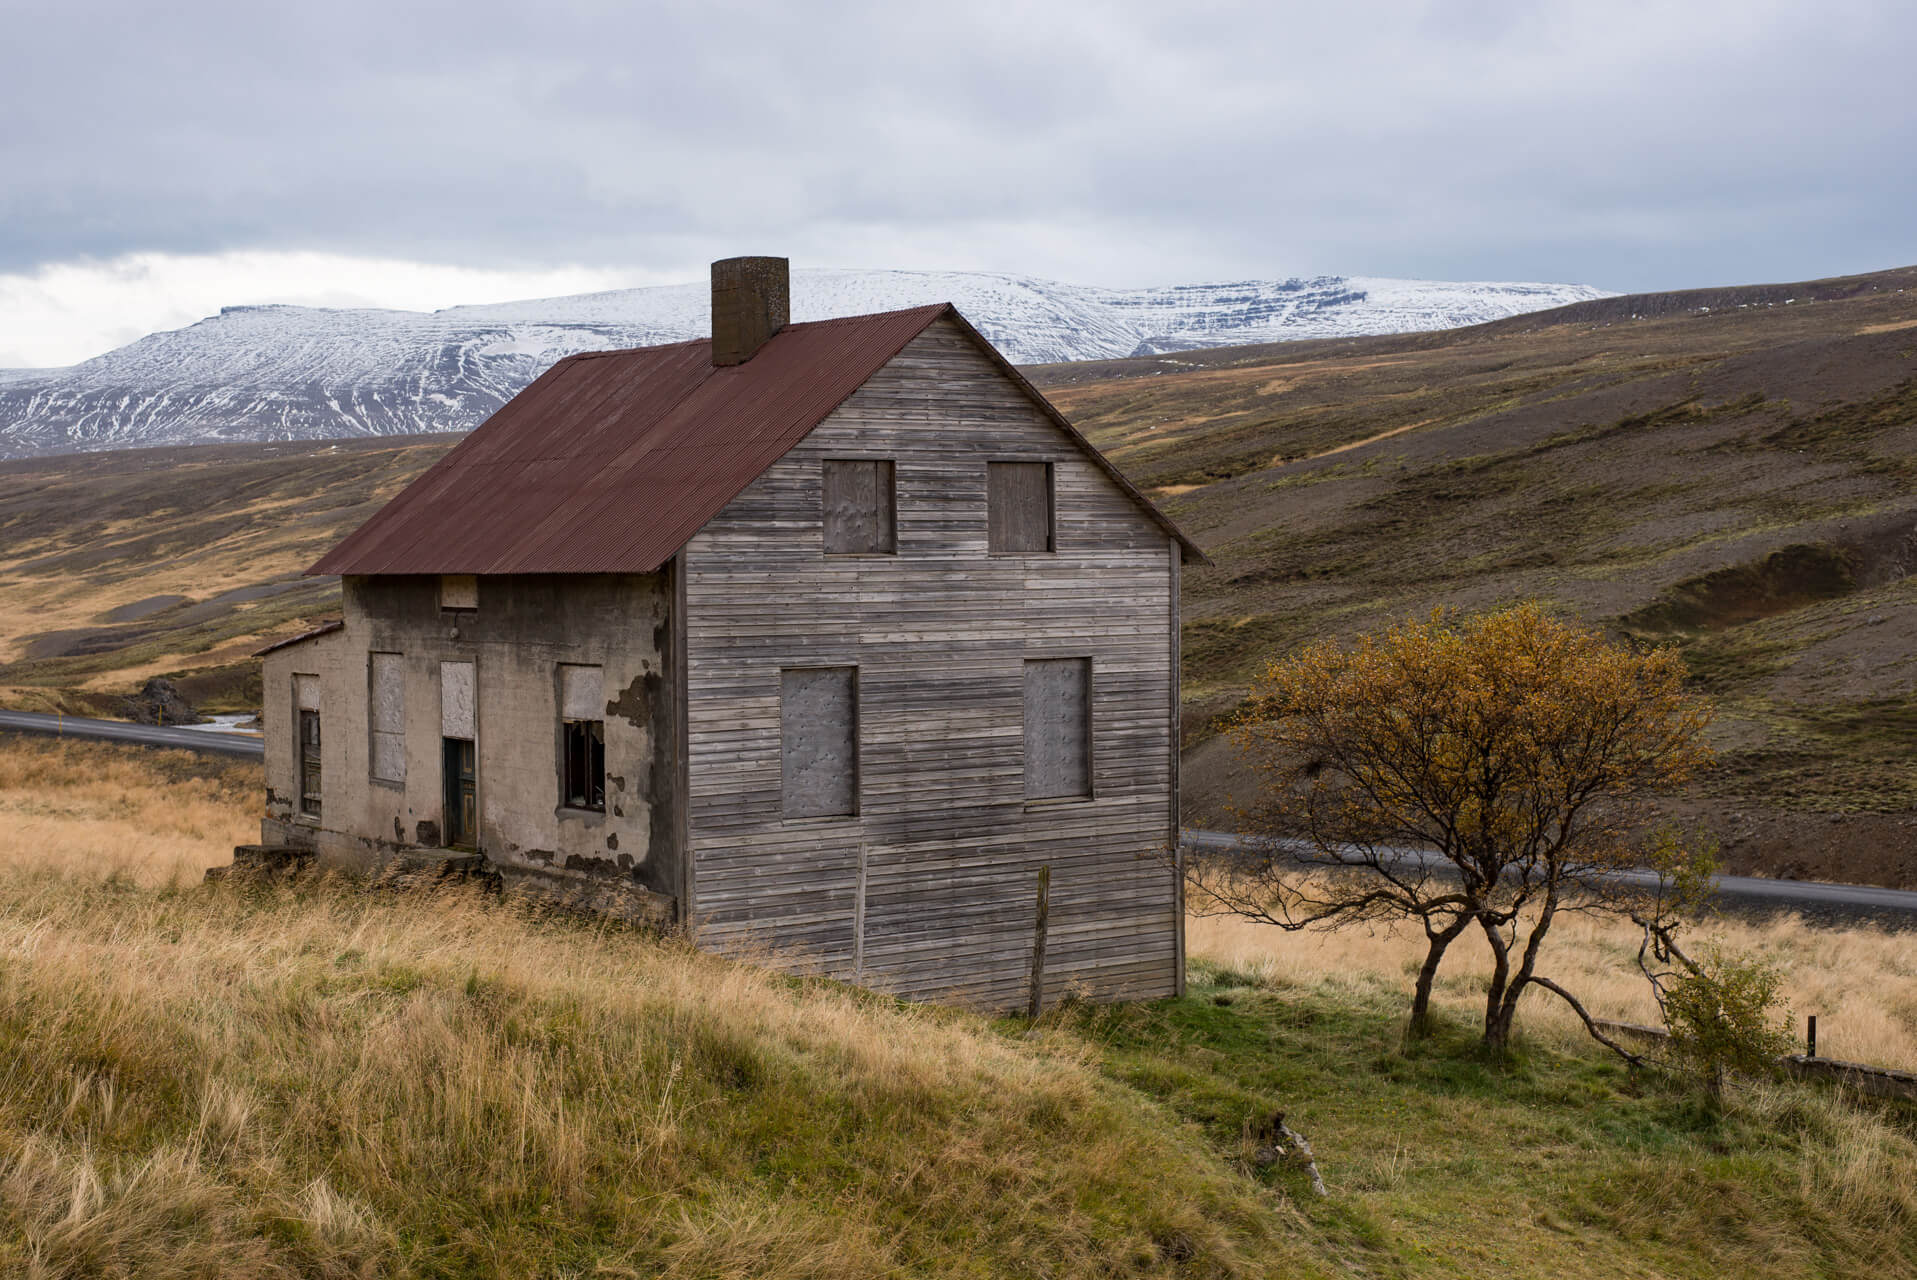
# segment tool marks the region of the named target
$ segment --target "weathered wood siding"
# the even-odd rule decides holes
[[[701,531],[684,552],[692,920],[700,942],[739,954],[773,949],[792,962],[904,994],[1018,1008],[1026,1001],[1038,867],[1052,866],[1047,972],[1048,1000],[1075,989],[1100,999],[1169,995],[1181,975],[1175,875],[1162,857],[1175,826],[1174,673],[1175,545],[948,322],[927,331]],[[788,821],[782,810],[781,670],[857,667],[857,815]],[[1034,658],[1090,658],[1092,675],[1092,797],[1027,803],[1024,776],[1025,661]],[[896,555],[826,556],[821,519],[823,462],[857,457],[892,459],[897,506]],[[1056,551],[988,554],[987,462],[1053,461]]]

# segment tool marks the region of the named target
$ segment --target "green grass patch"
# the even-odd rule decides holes
[[[1488,1061],[1477,1050],[1474,1026],[1443,1022],[1433,1039],[1406,1044],[1401,1033],[1407,993],[1377,979],[1328,988],[1269,989],[1250,977],[1197,965],[1188,998],[1153,1005],[1079,1010],[1068,1025],[1100,1046],[1106,1071],[1198,1127],[1220,1157],[1281,1192],[1323,1236],[1327,1254],[1356,1273],[1405,1276],[1917,1274],[1917,1191],[1852,1178],[1850,1161],[1887,1154],[1917,1170],[1917,1123],[1907,1109],[1862,1113],[1799,1087],[1755,1087],[1720,1115],[1679,1084],[1628,1070],[1602,1054],[1523,1042],[1510,1060]],[[1332,1198],[1313,1198],[1302,1171],[1284,1164],[1260,1171],[1252,1162],[1255,1128],[1276,1110],[1311,1140]]]

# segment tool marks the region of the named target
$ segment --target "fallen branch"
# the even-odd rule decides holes
[[[1302,1134],[1284,1124],[1280,1117],[1279,1128],[1282,1135],[1289,1140],[1303,1160],[1304,1167],[1318,1196],[1328,1198],[1328,1191],[1316,1165],[1314,1155],[1308,1142]]]
[[[1306,1171],[1316,1194],[1321,1197],[1328,1197],[1328,1191],[1316,1165],[1315,1158],[1308,1140],[1303,1135],[1286,1124],[1284,1112],[1276,1112],[1266,1127],[1272,1145],[1260,1148],[1259,1160],[1261,1164],[1274,1163],[1285,1155],[1285,1148],[1288,1144],[1296,1158]]]
[[[1604,1034],[1577,998],[1552,980],[1534,975],[1530,978],[1530,982],[1553,992],[1566,1001],[1582,1021],[1589,1034],[1596,1040],[1633,1066],[1640,1067],[1648,1065],[1646,1059],[1641,1055],[1630,1052]]]

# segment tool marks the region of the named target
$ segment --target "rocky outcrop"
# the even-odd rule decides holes
[[[162,677],[156,677],[148,680],[139,693],[124,701],[123,714],[135,723],[151,725],[175,725],[204,723],[206,718],[187,702],[172,682]]]

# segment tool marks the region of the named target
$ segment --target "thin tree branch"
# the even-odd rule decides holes
[[[1528,982],[1542,987],[1558,995],[1565,1000],[1580,1018],[1591,1037],[1634,1066],[1642,1067],[1647,1065],[1647,1061],[1643,1056],[1630,1052],[1602,1033],[1579,1000],[1563,987],[1548,978],[1533,975],[1528,978]]]

